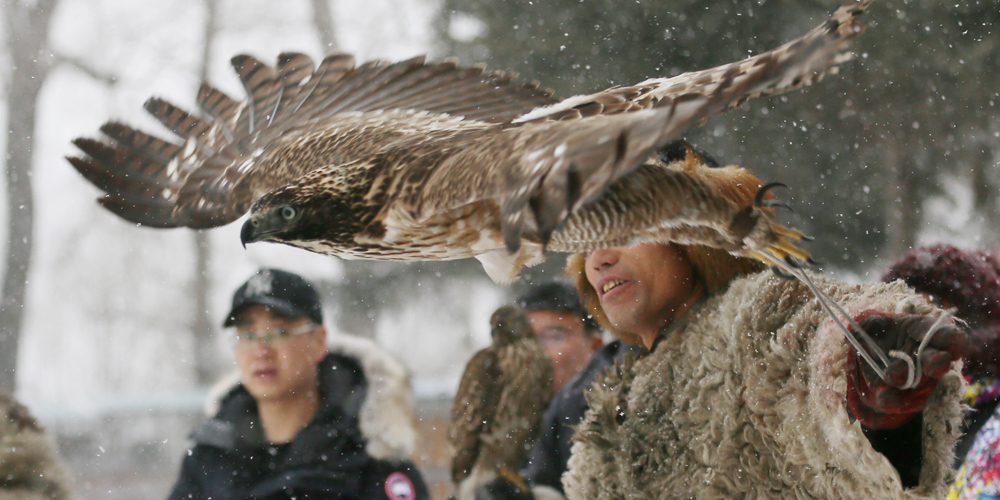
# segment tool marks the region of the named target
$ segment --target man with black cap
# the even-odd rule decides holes
[[[593,353],[603,346],[602,329],[583,306],[574,287],[568,283],[559,281],[550,281],[531,285],[516,298],[515,304],[527,314],[533,329],[554,364],[555,370],[553,388],[557,391],[584,369]]]
[[[543,417],[539,435],[530,453],[527,468],[521,473],[530,484],[536,497],[545,498],[544,489],[549,488],[562,495],[561,477],[566,470],[576,425],[580,423],[587,409],[586,393],[595,378],[602,376],[606,369],[632,348],[616,340],[607,345],[603,344],[603,330],[583,305],[574,285],[561,281],[550,281],[530,286],[517,296],[514,303],[526,312],[538,337],[555,365],[554,387],[557,391]]]
[[[322,309],[319,295],[309,283],[297,275],[274,269],[262,269],[237,290],[224,326],[233,327],[238,383],[225,388],[216,414],[193,432],[194,445],[183,461],[180,476],[169,498],[214,500],[343,498],[405,500],[428,498],[426,484],[408,457],[412,454],[415,435],[412,419],[412,398],[406,372],[396,361],[365,339],[328,335],[322,324]]]

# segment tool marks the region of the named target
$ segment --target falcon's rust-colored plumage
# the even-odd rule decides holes
[[[417,58],[397,63],[371,62],[357,67],[348,55],[330,55],[317,66],[303,54],[282,54],[273,68],[247,55],[232,60],[249,96],[240,103],[204,83],[198,95],[199,114],[191,114],[157,98],[146,102],[146,109],[182,140],[164,141],[114,121],[103,126],[104,140],[79,139],[74,142],[85,154],[69,160],[86,178],[105,192],[100,204],[124,218],[147,226],[205,228],[226,224],[251,211],[241,233],[244,242],[273,241],[347,259],[436,260],[478,257],[495,280],[511,280],[522,266],[540,261],[544,249],[571,252],[649,241],[672,241],[716,247],[769,262],[809,257],[791,242],[802,235],[777,224],[771,211],[738,204],[688,170],[667,166],[650,152],[681,137],[687,130],[756,96],[777,94],[808,85],[837,70],[851,41],[861,30],[855,19],[868,7],[870,0],[840,8],[828,20],[799,39],[744,61],[559,101],[535,83],[517,84],[512,74]]]
[[[534,333],[527,315],[517,308],[504,305],[491,316],[492,345],[476,353],[467,364],[453,403],[449,428],[449,439],[453,450],[451,472],[459,500],[471,499],[476,486],[502,474],[508,477],[522,468],[536,436],[541,419],[553,393],[554,366]]]

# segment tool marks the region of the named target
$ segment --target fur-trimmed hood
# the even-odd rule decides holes
[[[366,451],[372,458],[396,461],[409,459],[415,450],[416,434],[414,411],[414,401],[408,372],[402,364],[373,341],[359,337],[337,334],[328,334],[327,345],[329,353],[352,359],[361,367],[366,384],[365,395],[357,415],[359,428],[366,441]],[[209,392],[205,409],[207,415],[214,415],[219,411],[221,402],[239,385],[239,372],[235,371],[223,377]]]
[[[55,443],[49,435],[30,414],[27,409],[6,393],[0,392],[0,500],[71,500],[70,475],[65,465],[58,455]]]

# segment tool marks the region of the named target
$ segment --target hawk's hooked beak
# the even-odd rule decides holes
[[[280,235],[288,229],[295,219],[296,211],[287,205],[273,209],[252,213],[241,229],[240,237],[244,248],[250,243],[265,241],[282,242]]]
[[[258,216],[253,215],[244,224],[241,229],[240,236],[241,242],[245,250],[247,244],[260,241],[260,232],[257,230],[260,224]]]

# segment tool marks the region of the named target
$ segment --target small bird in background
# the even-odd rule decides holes
[[[504,477],[524,491],[528,488],[517,472],[523,467],[535,439],[542,416],[552,396],[553,365],[534,333],[527,315],[516,307],[504,306],[493,313],[491,320],[492,345],[477,352],[467,364],[453,403],[449,428],[449,439],[453,450],[451,472],[458,500],[472,500],[476,487],[498,477]]]
[[[317,64],[304,54],[284,53],[273,67],[245,54],[231,60],[248,96],[240,102],[204,83],[196,99],[201,112],[190,113],[161,99],[150,99],[144,107],[180,139],[164,140],[118,122],[105,123],[101,140],[83,138],[73,141],[83,154],[69,161],[88,180],[104,192],[99,203],[121,217],[144,226],[207,228],[228,224],[250,212],[241,232],[242,243],[273,241],[345,259],[390,260],[447,260],[476,257],[496,282],[511,282],[523,266],[541,262],[545,250],[574,253],[644,242],[701,244],[777,265],[807,261],[809,254],[795,244],[804,236],[777,223],[767,199],[753,206],[741,205],[694,170],[670,167],[655,160],[654,150],[684,136],[690,129],[755,97],[780,94],[815,83],[850,58],[848,45],[862,30],[857,20],[872,0],[842,6],[830,18],[800,38],[757,56],[717,67],[560,100],[536,83],[520,83],[513,74],[449,61],[427,62],[421,57],[396,63],[376,61],[356,66],[352,57],[334,53]]]

